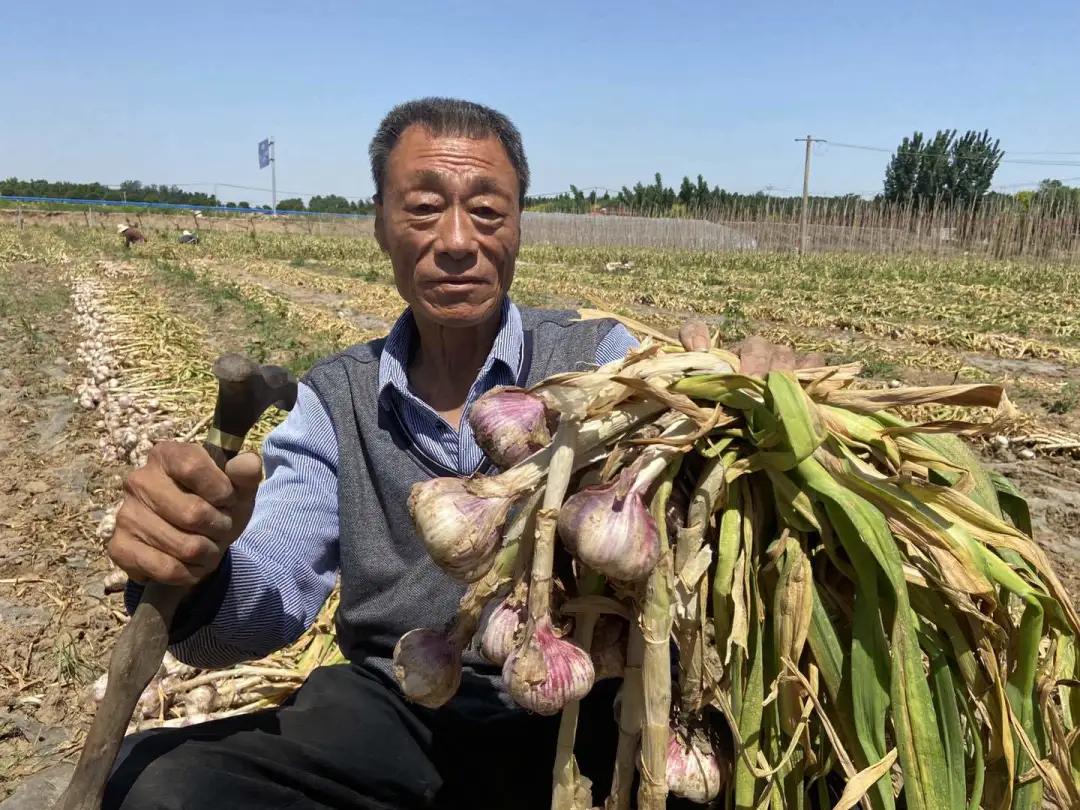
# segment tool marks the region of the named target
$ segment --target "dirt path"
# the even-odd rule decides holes
[[[90,415],[77,407],[73,395],[78,371],[73,367],[76,336],[70,316],[69,290],[54,270],[18,264],[0,271],[0,357],[0,452],[6,460],[0,467],[0,799],[8,793],[19,779],[76,750],[75,735],[85,720],[84,688],[100,670],[123,617],[120,596],[104,594],[104,579],[109,567],[95,530],[105,505],[115,499],[121,468],[102,462]]]

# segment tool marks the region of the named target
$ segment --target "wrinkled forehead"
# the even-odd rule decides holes
[[[473,138],[457,135],[435,135],[421,126],[411,126],[403,134],[389,155],[386,180],[387,192],[405,192],[418,189],[473,194],[497,194],[515,198],[518,193],[518,177],[502,144],[496,136]]]

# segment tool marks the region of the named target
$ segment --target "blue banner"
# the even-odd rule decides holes
[[[265,139],[258,144],[259,166],[260,169],[269,166],[270,162],[270,139]]]

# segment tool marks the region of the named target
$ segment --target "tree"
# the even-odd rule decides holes
[[[277,211],[302,211],[306,210],[302,198],[288,198],[277,202]]]
[[[988,131],[980,133],[970,130],[958,139],[956,130],[939,130],[931,140],[926,140],[923,133],[916,131],[911,138],[903,138],[886,169],[883,198],[888,202],[919,205],[930,209],[941,203],[974,207],[989,191],[993,176],[1004,154],[997,140],[991,141]]]
[[[309,201],[308,207],[310,211],[324,213],[350,213],[355,211],[355,207],[344,197],[337,195],[332,194],[324,196],[318,195],[312,197]]]
[[[688,177],[684,175],[678,194],[678,201],[688,208],[693,203],[695,194],[695,188]]]

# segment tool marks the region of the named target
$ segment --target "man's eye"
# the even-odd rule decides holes
[[[434,204],[428,203],[413,204],[409,209],[411,214],[423,216],[431,215],[437,213],[438,209]]]
[[[472,214],[483,219],[497,219],[502,217],[501,213],[495,209],[487,206],[480,206],[472,209]]]

